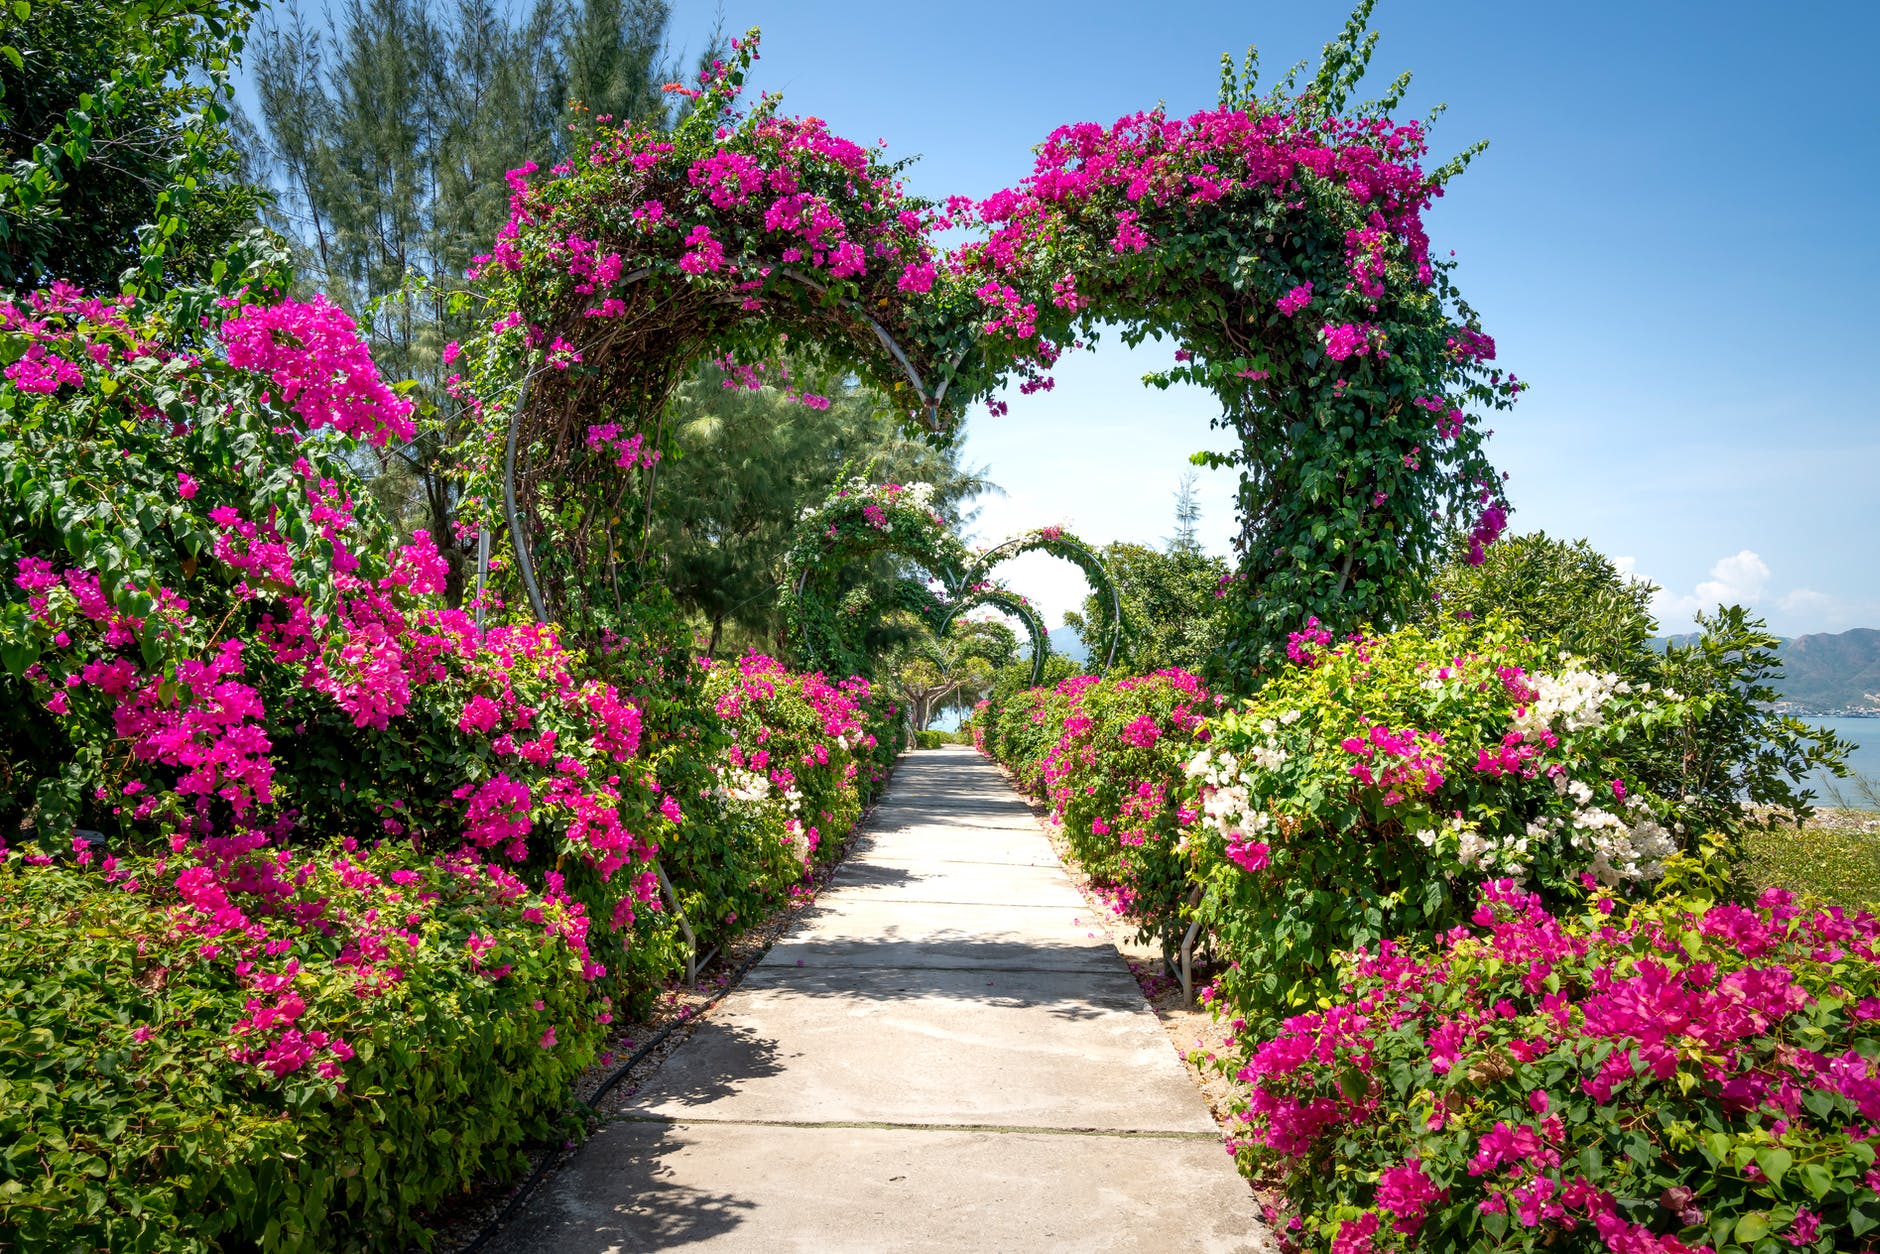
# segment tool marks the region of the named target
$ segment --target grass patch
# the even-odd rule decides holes
[[[1745,841],[1744,876],[1755,889],[1779,887],[1848,908],[1880,903],[1880,812],[1848,810],[1822,810],[1805,826],[1774,825],[1752,832]]]

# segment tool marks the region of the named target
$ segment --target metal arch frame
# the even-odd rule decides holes
[[[1010,538],[987,550],[976,559],[968,574],[968,578],[989,576],[992,570],[1004,562],[1025,552],[1043,550],[1052,542],[1034,533]],[[1106,674],[1115,661],[1123,634],[1123,617],[1119,591],[1115,579],[1105,566],[1105,571],[1110,603],[1111,617],[1108,647],[1098,674]],[[1070,537],[1090,554],[1092,559],[1102,566],[1101,560],[1080,538]],[[1082,563],[1070,558],[1061,558],[1076,564],[1082,568]]]
[[[792,589],[792,598],[800,604],[808,584],[809,577],[815,567],[811,564],[806,562],[799,571]],[[947,572],[932,568],[909,556],[910,561],[916,561],[921,568],[929,571],[947,591],[950,596],[955,591]],[[827,660],[811,654],[811,661],[817,664],[826,664]],[[807,649],[811,647],[807,638],[800,643]]]
[[[1035,609],[1020,595],[1004,587],[984,587],[966,590],[947,606],[945,611],[932,626],[936,635],[941,635],[962,612],[984,605],[1003,610],[1024,622],[1032,641],[1032,687],[1040,686],[1043,679],[1045,662],[1051,651],[1049,635]]]
[[[550,620],[547,607],[536,577],[532,554],[521,530],[515,490],[516,468],[520,429],[532,383],[543,367],[539,366],[524,376],[508,421],[504,457],[504,517],[518,565],[518,570],[538,621],[545,624]],[[900,345],[877,319],[858,303],[840,295],[834,299],[850,313],[866,321],[880,343],[907,376],[926,415],[926,425],[930,431],[939,431],[939,407],[965,350],[959,350],[948,364],[947,375],[933,396],[929,398],[924,381]],[[781,266],[774,272],[826,297],[830,295],[829,288],[793,269]],[[488,546],[480,542],[477,578],[479,591],[486,583],[489,563]],[[617,290],[642,281],[654,273],[650,267],[641,267],[618,280]],[[738,303],[742,298],[718,296],[718,303]]]

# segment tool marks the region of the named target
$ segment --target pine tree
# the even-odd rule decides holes
[[[451,595],[462,595],[471,556],[451,533],[452,497],[443,457],[456,427],[454,404],[444,392],[444,346],[468,332],[466,315],[451,311],[451,297],[475,256],[487,250],[508,215],[506,172],[529,161],[552,166],[603,116],[664,123],[662,51],[669,8],[662,0],[539,0],[519,13],[497,0],[347,0],[332,31],[310,22],[294,0],[256,39],[255,80],[260,103],[258,124],[240,128],[251,165],[276,195],[270,224],[295,242],[303,286],[327,292],[355,315],[387,375],[418,381],[429,418],[412,444],[376,453],[372,490],[393,513],[430,529],[440,551],[452,557]]]
[[[1181,477],[1176,495],[1176,507],[1175,511],[1176,531],[1167,544],[1168,552],[1175,554],[1191,554],[1199,551],[1197,532],[1201,511],[1196,489],[1199,477],[1196,471],[1187,471]]]

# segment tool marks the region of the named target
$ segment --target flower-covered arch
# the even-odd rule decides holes
[[[1030,682],[1034,687],[1043,681],[1045,661],[1050,652],[1049,634],[1042,617],[1028,599],[1001,584],[982,582],[970,586],[943,606],[937,618],[930,623],[936,635],[943,634],[961,614],[978,607],[989,607],[1017,618],[1025,627],[1031,647],[1032,672]]]
[[[952,257],[992,312],[982,330],[1037,369],[1047,368],[1064,345],[1094,340],[1104,324],[1117,324],[1130,344],[1163,335],[1175,341],[1175,362],[1154,383],[1190,382],[1212,390],[1222,406],[1215,423],[1239,434],[1241,451],[1212,460],[1241,468],[1239,557],[1226,659],[1230,673],[1245,678],[1283,649],[1286,633],[1312,614],[1339,629],[1403,616],[1415,605],[1453,527],[1471,527],[1477,550],[1500,534],[1507,513],[1499,476],[1486,459],[1477,411],[1509,406],[1522,385],[1490,365],[1496,348],[1451,282],[1453,263],[1432,253],[1422,214],[1477,149],[1425,171],[1426,127],[1391,121],[1408,76],[1371,104],[1351,103],[1377,40],[1366,32],[1372,2],[1364,0],[1308,85],[1255,95],[1253,57],[1239,74],[1225,58],[1218,106],[1178,120],[1159,110],[1057,129],[1040,145],[1032,176],[977,206],[989,234]]]
[[[1097,674],[1106,673],[1114,662],[1126,631],[1125,622],[1119,592],[1102,559],[1088,544],[1059,526],[1045,526],[1028,531],[1005,541],[976,556],[964,579],[964,585],[970,587],[986,582],[997,567],[1007,561],[1030,552],[1044,552],[1071,562],[1083,571],[1095,596],[1099,609],[1101,637],[1107,640],[1103,657],[1095,668]]]
[[[737,103],[755,51],[755,33],[703,76],[685,120],[672,132],[603,128],[589,147],[541,179],[532,165],[510,173],[511,216],[491,253],[477,260],[473,292],[485,330],[444,354],[459,370],[451,389],[472,420],[459,450],[467,514],[482,527],[506,526],[515,556],[515,573],[536,612],[578,632],[624,615],[642,580],[645,517],[663,449],[662,414],[678,383],[708,355],[727,367],[727,384],[757,384],[765,360],[809,342],[899,404],[911,427],[943,438],[957,417],[947,400],[986,394],[998,375],[971,349],[973,325],[953,312],[964,290],[928,237],[954,223],[940,208],[910,196],[880,152],[835,136],[818,119],[781,117],[771,97],[744,112]],[[806,405],[825,405],[824,398],[791,392]]]
[[[869,662],[856,644],[860,617],[875,607],[846,603],[837,597],[839,574],[852,563],[881,554],[891,554],[907,560],[929,573],[929,582],[903,578],[896,584],[894,608],[905,610],[932,626],[944,618],[971,557],[943,518],[931,509],[931,485],[874,484],[854,476],[833,490],[828,499],[798,520],[797,538],[784,559],[784,605],[787,636],[810,664],[866,674]]]
[[[810,665],[867,672],[869,661],[856,642],[866,621],[885,607],[862,599],[837,597],[839,574],[853,563],[884,553],[902,557],[929,573],[927,581],[907,577],[895,582],[891,607],[911,613],[937,635],[943,635],[962,612],[984,605],[1019,618],[1031,640],[1034,684],[1042,678],[1044,661],[1050,650],[1049,633],[1039,612],[1026,598],[989,578],[989,569],[1016,552],[1011,541],[977,556],[970,554],[941,516],[931,509],[931,485],[874,484],[854,476],[833,490],[826,501],[799,519],[798,537],[785,557],[784,604],[787,634]],[[1020,544],[1035,547],[1054,542],[1043,540],[1043,532],[1062,530],[1048,528],[1017,538]]]
[[[1152,382],[1198,384],[1214,392],[1241,448],[1211,460],[1240,469],[1238,559],[1224,672],[1249,683],[1308,616],[1339,630],[1407,616],[1453,531],[1468,530],[1478,551],[1506,525],[1501,480],[1485,456],[1482,414],[1511,405],[1522,384],[1491,365],[1496,350],[1430,245],[1423,214],[1476,149],[1426,171],[1426,127],[1391,120],[1407,79],[1370,104],[1353,103],[1375,44],[1365,0],[1310,82],[1255,94],[1253,65],[1224,67],[1219,105],[1179,120],[1159,111],[1060,128],[1045,139],[1029,178],[978,203],[957,196],[938,206],[907,195],[897,167],[812,120],[780,117],[774,97],[743,111],[737,101],[755,54],[755,33],[703,76],[688,118],[672,133],[602,129],[590,147],[540,181],[514,172],[511,220],[475,279],[486,332],[446,354],[465,363],[453,387],[474,421],[463,447],[468,514],[485,528],[506,521],[522,581],[539,615],[553,614],[577,638],[622,616],[644,585],[646,529],[663,437],[662,412],[680,377],[715,353],[734,375],[807,338],[902,405],[911,427],[950,439],[960,408],[1017,375],[1021,393],[1047,388],[1058,355],[1116,325],[1127,342],[1169,336],[1176,360]],[[977,225],[985,236],[942,254],[935,231]]]

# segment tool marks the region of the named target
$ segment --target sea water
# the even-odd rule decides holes
[[[1880,718],[1861,718],[1802,716],[1803,721],[1832,731],[1852,745],[1847,756],[1847,764],[1852,775],[1864,777],[1880,787]],[[1852,779],[1838,780],[1829,773],[1819,772],[1809,777],[1808,784],[1816,793],[1818,804],[1834,804],[1835,798],[1831,788],[1837,789],[1848,804],[1861,808],[1871,808],[1873,803],[1861,796]]]

